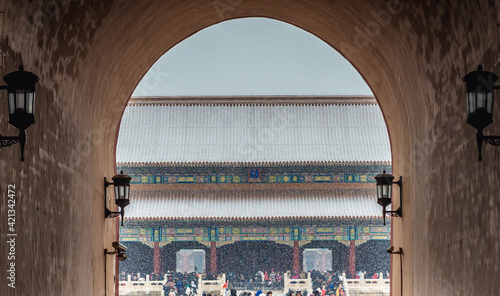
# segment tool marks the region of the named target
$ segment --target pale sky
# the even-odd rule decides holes
[[[247,18],[227,21],[209,27],[184,40],[165,53],[152,67],[144,77],[132,96],[194,96],[275,95],[372,95],[371,90],[353,66],[335,50],[317,37],[299,28],[280,21],[263,18]]]

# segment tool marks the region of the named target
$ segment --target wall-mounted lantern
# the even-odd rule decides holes
[[[25,130],[35,123],[34,111],[35,109],[35,86],[39,79],[36,75],[31,72],[25,71],[21,64],[18,71],[7,74],[3,79],[8,84],[4,86],[0,86],[0,89],[6,89],[8,94],[9,123],[19,130],[19,136],[0,136],[0,148],[7,147],[19,142],[21,150],[21,161],[24,161],[24,150],[26,139],[26,135]]]
[[[112,245],[115,250],[112,252],[108,252],[107,248],[106,250],[105,248],[104,251],[105,255],[112,255],[117,254],[117,259],[120,261],[125,261],[127,257],[126,253],[127,247],[122,244],[118,242],[113,242]]]
[[[403,295],[403,269],[402,260],[403,250],[400,246],[398,251],[394,251],[394,246],[390,246],[387,250],[387,254],[388,253],[392,255],[400,255],[400,269],[401,275],[400,273],[401,279],[400,285],[401,289],[401,294],[399,295]]]
[[[123,170],[119,174],[112,177],[113,182],[111,183],[107,181],[106,177],[104,178],[105,208],[105,218],[113,218],[117,217],[121,214],[122,224],[123,227],[124,212],[124,208],[129,204],[130,188],[130,182],[132,178],[130,176],[123,174]],[[113,212],[108,209],[106,201],[107,201],[106,188],[111,185],[114,185],[115,199],[115,204],[121,209],[120,212]]]
[[[483,129],[493,122],[493,115],[492,115],[494,99],[494,90],[500,88],[500,86],[494,85],[498,79],[498,76],[493,73],[487,71],[483,71],[482,65],[478,65],[477,71],[470,72],[462,78],[466,85],[467,123],[477,129],[476,139],[478,147],[478,160],[482,161],[482,143],[485,142],[495,146],[500,146],[500,136],[483,136]]]
[[[384,226],[385,224],[385,218],[387,214],[388,214],[394,217],[402,217],[402,176],[397,182],[393,182],[394,176],[383,171],[383,173],[378,175],[375,177],[377,189],[377,203],[383,207],[383,212]],[[398,209],[394,211],[387,211],[386,207],[392,203],[392,184],[397,184],[400,188],[400,205]]]

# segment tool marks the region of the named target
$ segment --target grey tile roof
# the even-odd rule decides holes
[[[267,219],[280,218],[290,219],[305,218],[382,218],[382,210],[376,201],[376,189],[301,189],[297,190],[289,189],[258,190],[240,189],[205,190],[201,189],[185,190],[146,190],[131,190],[131,197],[130,204],[125,211],[126,220],[144,218],[159,219],[163,218],[172,220],[179,219],[185,219],[200,220],[214,218],[222,218],[250,220],[263,218]]]
[[[391,156],[389,139],[385,123],[379,106],[375,104],[231,104],[217,103],[212,104],[133,104],[128,106],[124,113],[119,133],[116,157],[118,163],[164,163],[259,162],[334,162],[391,161]]]

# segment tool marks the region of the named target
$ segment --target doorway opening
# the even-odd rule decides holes
[[[219,284],[240,291],[270,289],[282,294],[286,289],[311,290],[325,286],[332,293],[347,283],[343,279],[357,277],[362,271],[358,267],[370,265],[358,260],[373,257],[356,255],[371,240],[390,242],[390,227],[382,224],[381,211],[376,203],[374,176],[385,170],[391,172],[390,146],[384,119],[372,95],[330,93],[283,93],[279,90],[284,81],[270,77],[258,79],[262,86],[250,94],[243,92],[233,95],[230,88],[210,96],[193,93],[171,93],[167,96],[154,94],[177,75],[152,66],[152,73],[164,73],[158,76],[145,76],[146,84],[139,84],[136,94],[142,95],[131,99],[122,120],[117,150],[117,167],[133,177],[134,189],[120,236],[123,241],[140,241],[149,246],[152,253],[160,253],[174,243],[190,243],[204,245],[206,261],[201,279],[220,280]],[[311,276],[308,264],[314,260],[304,260],[304,246],[308,244],[325,245],[314,249],[329,255],[333,260],[322,260],[324,266],[310,266],[325,269]],[[151,262],[151,272],[172,280],[191,269],[183,267],[181,272],[177,258],[175,270],[161,262]],[[281,95],[258,90],[270,85]],[[283,264],[273,264],[269,259],[283,257]],[[194,84],[206,87],[212,85],[202,79]],[[197,68],[203,69],[199,57],[191,56],[198,61]],[[374,271],[387,277],[388,270]],[[389,262],[389,255],[384,252],[382,259]],[[291,77],[283,80],[297,84]],[[221,80],[221,74],[210,73]],[[304,82],[308,73],[301,73]],[[256,71],[255,75],[263,75],[263,71]],[[314,57],[314,53],[301,54]],[[201,283],[194,283],[201,290]]]

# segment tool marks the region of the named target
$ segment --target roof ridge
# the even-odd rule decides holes
[[[375,161],[292,161],[288,162],[284,161],[268,162],[263,161],[249,162],[236,161],[232,162],[213,162],[207,161],[197,162],[193,161],[187,162],[167,162],[169,161],[161,162],[163,161],[155,162],[117,162],[117,165],[149,165],[153,166],[157,165],[164,166],[166,165],[171,166],[280,166],[287,165],[285,166],[300,165],[345,165],[364,165],[368,164],[383,165],[391,165],[392,161],[377,160]]]
[[[328,95],[324,96],[310,95],[258,95],[256,96],[163,96],[141,97],[131,97],[128,103],[129,106],[146,106],[154,104],[165,105],[189,105],[193,106],[206,105],[212,106],[223,105],[227,106],[234,105],[278,105],[282,104],[289,105],[299,105],[346,104],[377,104],[376,98],[372,95]]]

